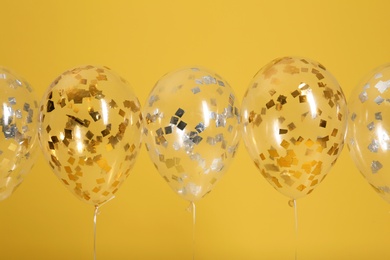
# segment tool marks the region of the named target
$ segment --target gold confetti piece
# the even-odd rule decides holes
[[[302,191],[306,188],[306,186],[302,184],[298,186],[297,189],[297,190]]]
[[[300,73],[300,69],[298,67],[291,65],[286,65],[284,68],[283,72],[290,74],[296,74]]]
[[[294,98],[300,95],[302,93],[298,90],[293,90],[295,91],[291,92],[291,94],[293,97]]]
[[[273,164],[267,164],[263,166],[265,167],[264,168],[268,171],[272,171],[276,172],[279,171],[279,167],[277,165]]]
[[[336,148],[333,146],[328,150],[327,154],[329,155],[332,155]]]
[[[281,157],[277,159],[277,162],[278,166],[283,167],[291,167],[293,161],[291,157],[285,156],[287,157]]]
[[[305,145],[308,147],[310,147],[314,145],[314,143],[311,139],[307,139],[309,140],[306,140]]]
[[[306,149],[305,156],[312,156],[314,153],[315,152],[311,149]]]
[[[287,141],[283,139],[283,140],[280,144],[283,148],[287,149],[289,147],[290,143]]]
[[[268,109],[272,108],[275,104],[275,102],[271,99],[270,101],[266,103],[266,105],[267,109]]]
[[[294,122],[291,123],[287,125],[289,131],[291,131],[295,129],[296,127],[294,123]]]
[[[174,159],[166,159],[165,162],[167,168],[171,168],[175,166],[175,164]]]
[[[183,173],[185,171],[183,166],[181,165],[177,165],[175,166],[178,173]]]
[[[74,175],[70,173],[68,173],[68,176],[69,180],[73,181],[77,181],[79,179],[77,175]]]
[[[271,150],[268,150],[268,152],[271,158],[279,157],[279,155],[277,151],[278,150],[273,149],[269,149]]]
[[[98,184],[102,184],[105,183],[105,179],[103,178],[98,178],[100,179],[96,179],[96,183]]]
[[[277,70],[273,67],[271,67],[267,69],[264,73],[264,75],[265,79],[269,79],[270,78],[277,73]],[[257,84],[256,82],[256,86],[257,88]]]
[[[107,81],[107,76],[103,74],[99,74],[96,78],[98,81]]]
[[[298,171],[295,171],[292,173],[293,175],[296,179],[300,179],[302,175],[302,173]]]
[[[90,97],[90,93],[88,90],[82,89],[71,88],[66,90],[65,89],[68,100],[68,102],[70,101],[74,101],[75,104],[80,104],[83,102],[83,98],[87,98]]]
[[[286,129],[279,129],[279,135],[282,135],[288,133],[288,130]]]
[[[317,73],[316,76],[318,80],[322,80],[324,77],[321,73]]]
[[[271,181],[279,188],[282,188],[284,186],[281,185],[276,177],[271,177]]]
[[[322,170],[322,162],[318,162],[316,165],[316,166],[312,172],[312,174],[317,175],[321,174]]]
[[[123,117],[127,116],[126,115],[125,111],[124,111],[121,109],[120,108],[118,114]]]
[[[269,93],[272,97],[276,92],[275,90],[271,89],[269,92]]]
[[[309,163],[306,163],[302,164],[301,168],[307,173],[309,174],[311,171],[311,164]]]
[[[120,185],[120,181],[114,181],[111,186],[112,187],[118,187]]]

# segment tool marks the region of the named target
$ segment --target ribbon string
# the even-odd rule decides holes
[[[97,216],[100,212],[99,210],[99,206],[95,206],[94,215],[93,222],[94,220],[94,260],[96,260],[96,239],[97,231],[96,233],[97,229],[96,231],[97,223]]]
[[[192,259],[195,260],[195,242],[196,218],[196,208],[195,203],[191,201],[190,204],[187,209],[191,214],[192,212],[192,251],[193,255]]]
[[[298,258],[298,248],[297,250],[298,246],[298,222],[297,205],[295,198],[293,201],[294,214],[295,222],[295,241],[296,239],[295,244],[295,260],[299,259]]]

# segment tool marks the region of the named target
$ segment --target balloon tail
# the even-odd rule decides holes
[[[188,209],[189,212],[192,213],[192,255],[193,255],[192,259],[195,260],[195,235],[196,217],[196,207],[194,202],[190,202]]]
[[[96,260],[96,238],[97,236],[96,237],[97,231],[96,233],[97,229],[96,231],[97,223],[97,216],[100,212],[99,210],[99,206],[95,206],[94,215],[94,220],[93,218],[94,224],[94,260]]]

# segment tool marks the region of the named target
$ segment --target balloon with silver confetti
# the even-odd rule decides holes
[[[0,123],[2,131],[0,139],[0,200],[3,200],[10,196],[15,189],[21,184],[25,176],[30,170],[34,163],[36,157],[38,104],[33,91],[28,82],[27,82],[14,73],[5,68],[0,68],[0,100],[1,104],[0,111]]]
[[[372,187],[388,202],[390,202],[390,105],[390,64],[386,64],[372,71],[360,84],[356,86],[350,98],[348,105],[349,111],[347,145],[350,151],[350,154],[356,166]]]
[[[44,95],[41,102],[39,120],[39,130],[38,134],[42,149],[46,159],[52,169],[63,184],[78,198],[96,207],[111,199],[130,173],[139,152],[142,120],[140,105],[138,100],[126,80],[119,76],[107,67],[87,65],[68,70],[55,79]]]
[[[247,150],[261,173],[274,188],[283,194],[294,200],[302,197],[312,192],[325,177],[332,166],[336,161],[343,147],[347,123],[347,106],[343,92],[336,80],[326,68],[315,61],[298,57],[284,57],[272,61],[260,70],[254,77],[249,86],[242,102],[243,128],[243,137]]]
[[[146,121],[145,130],[145,144],[151,159],[163,178],[178,195],[191,202],[197,201],[212,190],[214,186],[226,171],[235,154],[239,141],[239,133],[240,115],[238,102],[229,84],[217,74],[204,68],[186,68],[167,74],[160,79],[151,92],[144,107],[143,116]]]

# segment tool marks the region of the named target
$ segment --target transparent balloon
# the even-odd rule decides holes
[[[285,57],[274,60],[264,67],[255,75],[248,88],[242,103],[243,127],[243,137],[247,150],[261,173],[273,187],[283,194],[294,200],[303,197],[312,192],[325,177],[332,166],[336,161],[343,147],[347,123],[347,106],[343,92],[336,80],[322,65],[315,61],[299,57]]]
[[[239,130],[240,120],[239,104],[229,84],[217,74],[204,68],[185,68],[168,74],[160,79],[151,92],[144,107],[143,116],[146,121],[145,126],[145,141],[149,156],[163,178],[176,193],[185,199],[192,202],[197,201],[211,191],[214,186],[226,171],[235,154],[240,138]]]
[[[36,157],[38,104],[33,90],[27,82],[14,73],[7,69],[0,67],[0,101],[1,105],[0,110],[1,115],[0,122],[2,132],[0,135],[0,200],[7,199],[22,182],[25,176],[31,169],[34,163]]]
[[[349,111],[347,144],[356,166],[372,187],[388,202],[390,202],[390,105],[390,90],[390,64],[386,64],[372,71],[360,84],[356,86],[350,98],[348,105]]]
[[[41,102],[39,121],[39,138],[42,150],[49,165],[63,184],[76,196],[83,201],[93,205],[98,206],[111,199],[130,173],[138,154],[141,142],[142,122],[141,108],[138,100],[127,81],[106,67],[88,65],[69,70],[60,75],[47,90]]]

